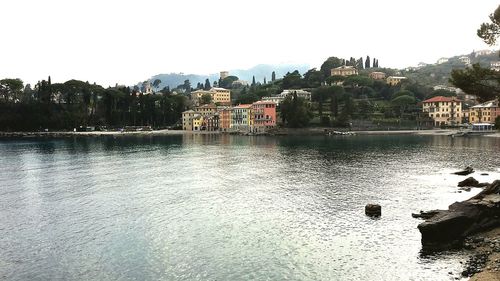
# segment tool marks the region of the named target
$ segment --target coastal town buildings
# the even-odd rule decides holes
[[[219,127],[220,131],[225,132],[229,132],[231,128],[232,118],[231,119],[232,112],[232,108],[230,107],[224,107],[220,109],[219,110]]]
[[[351,66],[342,66],[335,68],[331,69],[331,76],[343,76],[358,75],[358,71],[355,67]]]
[[[273,102],[279,105],[280,103],[284,101],[284,99],[290,95],[292,95],[296,94],[298,98],[302,98],[306,100],[307,101],[311,101],[311,92],[303,90],[304,89],[286,89],[276,96],[268,97],[263,97],[262,100],[265,101],[269,102]]]
[[[398,76],[388,76],[386,80],[387,84],[388,84],[392,86],[399,84],[402,81],[407,79],[406,77]]]
[[[469,57],[467,56],[461,56],[460,58],[459,56],[459,60],[466,65],[470,65],[471,63],[471,61]]]
[[[241,104],[234,107],[233,106],[232,120],[231,127],[233,131],[244,131],[248,132],[252,131],[254,122],[254,120],[252,104]]]
[[[423,113],[427,115],[434,120],[434,127],[443,126],[454,126],[458,125],[462,123],[462,101],[455,97],[449,97],[438,96],[422,101],[422,109]]]
[[[487,102],[473,106],[469,109],[470,113],[469,122],[472,124],[483,123],[494,124],[497,117],[500,116],[500,109],[498,100],[492,100]]]

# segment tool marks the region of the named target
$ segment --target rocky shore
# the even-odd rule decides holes
[[[437,251],[452,248],[462,248],[471,254],[462,273],[462,277],[472,277],[472,280],[500,280],[500,180],[496,180],[490,184],[477,182],[474,178],[468,178],[458,183],[459,187],[485,187],[481,192],[467,200],[451,204],[447,210],[433,210],[412,215],[413,217],[425,219],[418,226],[422,236],[422,247],[424,251]],[[454,174],[463,175],[469,174],[461,171]],[[466,168],[467,172],[474,171],[470,168]]]

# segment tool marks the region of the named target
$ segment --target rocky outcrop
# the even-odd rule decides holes
[[[453,174],[458,175],[468,175],[474,172],[474,169],[473,168],[468,166],[469,167],[467,167],[463,170],[453,173]]]
[[[476,179],[472,177],[469,177],[464,180],[458,183],[458,187],[484,187],[489,185],[489,183],[479,183]]]
[[[421,241],[424,248],[433,249],[445,248],[461,242],[467,236],[490,228],[496,226],[500,226],[500,181],[498,180],[490,184],[481,192],[475,196],[463,202],[456,202],[449,206],[448,210],[434,210],[426,217],[426,221],[418,225],[418,229],[420,230],[422,237]]]

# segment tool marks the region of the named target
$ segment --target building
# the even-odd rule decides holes
[[[216,105],[212,103],[213,104],[207,104],[201,105],[194,107],[194,111],[201,114],[203,116],[213,115],[213,114],[217,113],[217,109]]]
[[[422,106],[422,111],[424,114],[428,114],[429,117],[434,120],[434,127],[443,126],[453,126],[458,125],[462,123],[462,101],[455,97],[449,97],[437,96],[423,101]]]
[[[189,111],[184,111],[182,114],[182,124],[183,130],[190,131],[197,131],[201,130],[201,128],[203,120],[203,116],[199,113],[193,110],[187,110]]]
[[[474,53],[475,57],[489,55],[494,53],[494,51],[488,50],[481,50],[477,51],[474,51]]]
[[[252,106],[254,118],[254,132],[263,132],[267,130],[276,126],[276,103],[268,101],[258,101],[254,103],[253,102]]]
[[[442,64],[447,62],[450,60],[447,58],[443,58],[445,57],[441,58],[437,60],[437,64]]]
[[[386,74],[383,72],[371,72],[369,75],[369,77],[375,80],[382,80],[386,79]]]
[[[222,88],[221,88],[214,87],[209,90],[198,90],[191,92],[190,96],[192,101],[195,106],[199,106],[202,96],[206,95],[210,95],[212,102],[218,104],[226,105],[230,105],[231,101],[231,94],[230,90]]]
[[[219,130],[220,121],[218,112],[214,114],[211,114],[203,117],[202,125],[201,130],[210,131],[215,131]]]
[[[220,78],[221,80],[227,78],[229,76],[229,72],[227,71],[220,71]]]
[[[402,81],[407,79],[406,77],[396,76],[388,76],[386,80],[389,85],[393,86],[398,84]]]
[[[262,100],[263,101],[273,102],[277,104],[278,105],[285,99],[284,97],[277,95],[279,96],[269,97],[263,97]]]
[[[351,66],[342,66],[335,68],[331,69],[331,76],[343,76],[358,75],[358,71],[355,67]]]
[[[250,104],[242,104],[234,107],[231,116],[232,121],[231,124],[231,129],[237,131],[245,131],[249,132],[253,130],[254,118],[253,114],[252,105]]]
[[[308,101],[311,101],[311,92],[310,92],[300,89],[294,90],[296,89],[286,89],[288,90],[284,90],[278,95],[283,98],[283,99],[290,95],[296,94],[298,98],[303,98]]]
[[[469,57],[467,56],[461,56],[463,57],[459,57],[459,60],[466,65],[470,65],[471,63],[471,61]]]
[[[141,92],[145,95],[153,94],[154,92],[151,84],[150,81],[146,81],[142,83]]]
[[[494,70],[495,71],[500,71],[500,61],[492,61],[494,62],[490,62],[490,69]]]
[[[499,104],[498,100],[492,100],[469,108],[469,121],[471,124],[482,123],[494,124],[497,117],[500,116],[500,111]]]
[[[233,109],[230,107],[224,107],[226,108],[221,108],[218,110],[219,114],[219,127],[220,131],[225,132],[227,132],[231,130],[232,124],[232,113]]]

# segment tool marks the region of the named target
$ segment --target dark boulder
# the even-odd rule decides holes
[[[481,192],[477,195],[463,202],[456,202],[449,206],[448,210],[438,210],[436,214],[432,216],[424,222],[418,225],[418,229],[420,230],[422,237],[421,241],[424,248],[433,249],[445,248],[461,242],[467,236],[496,226],[500,226],[500,181],[498,180],[490,184]]]
[[[473,168],[468,166],[469,167],[467,167],[463,170],[453,173],[453,174],[460,175],[468,175],[474,172],[474,169]]]
[[[476,179],[472,177],[469,177],[464,180],[459,182],[458,185],[458,187],[484,187],[489,185],[489,183],[479,183]]]
[[[367,216],[376,217],[380,217],[381,215],[381,206],[377,204],[367,204],[365,207],[365,213]]]

